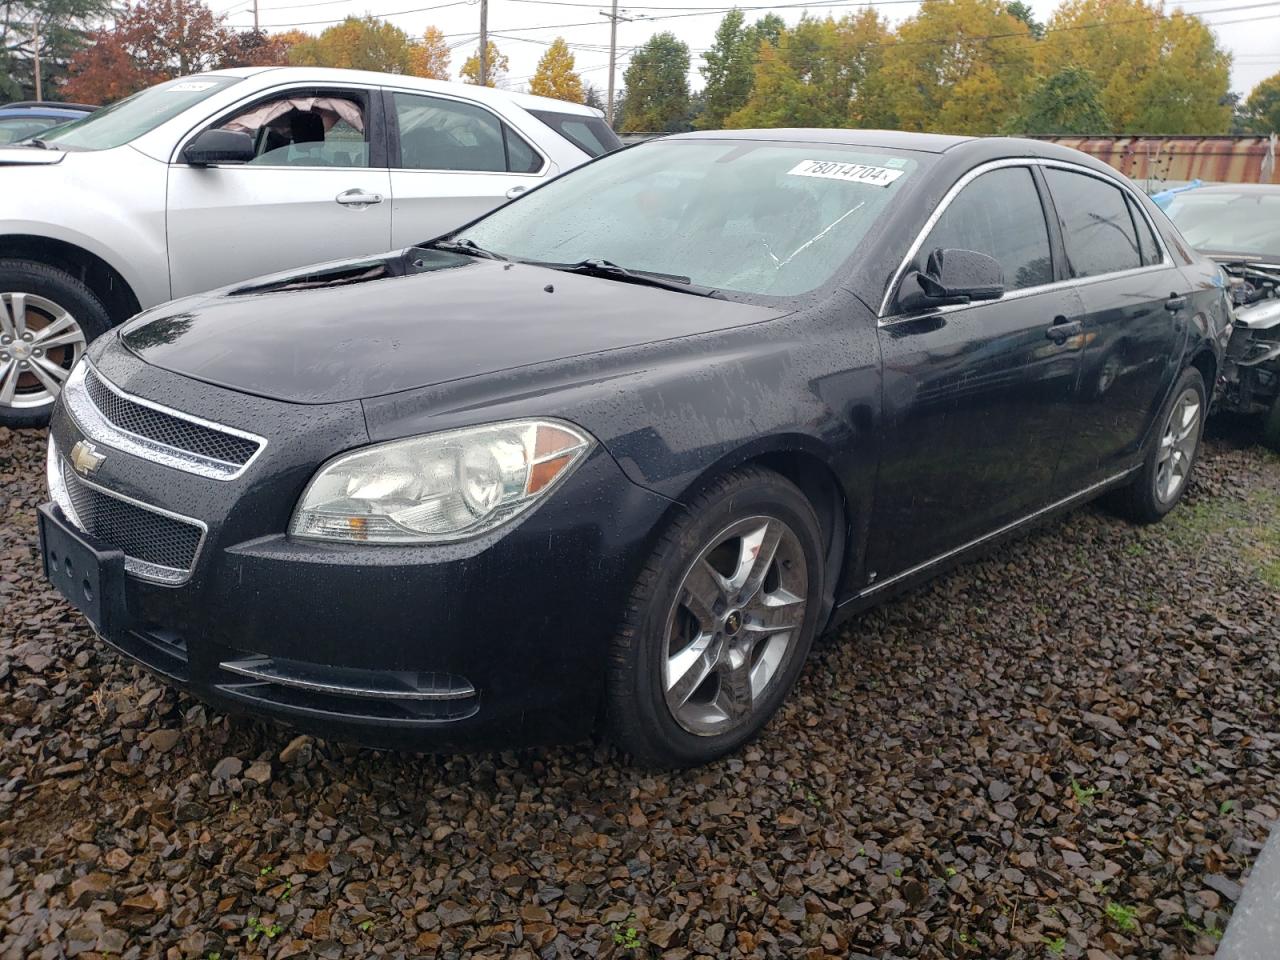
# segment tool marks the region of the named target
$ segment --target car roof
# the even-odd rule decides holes
[[[75,117],[82,116],[97,108],[93,108],[56,104],[41,103],[43,104],[0,105],[0,116]]]
[[[603,117],[602,111],[581,104],[524,93],[458,82],[429,79],[406,75],[347,69],[315,67],[247,67],[210,71],[203,75],[218,75],[253,78],[272,84],[279,82],[324,83],[358,82],[462,96],[481,102],[494,103],[513,103],[527,110],[538,110],[594,117]]]
[[[976,138],[923,133],[881,130],[823,128],[773,128],[706,131],[677,134],[669,139],[728,139],[804,143],[820,143],[907,150],[934,153],[941,153]]]
[[[1275,194],[1280,193],[1280,184],[1254,183],[1218,183],[1214,184],[1205,184],[1183,192],[1178,195],[1223,193],[1238,194]]]

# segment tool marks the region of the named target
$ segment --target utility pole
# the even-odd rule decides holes
[[[618,0],[612,0],[612,8],[610,13],[600,12],[601,16],[608,18],[611,24],[607,100],[606,111],[608,124],[612,127],[614,120],[615,84],[617,37],[617,27],[619,20],[630,21],[632,18],[619,14]]]
[[[253,21],[254,25],[253,27],[255,35],[260,32],[259,23],[259,7],[258,0],[253,0]]]
[[[482,86],[488,86],[489,70],[487,47],[488,43],[487,34],[487,10],[488,0],[480,0],[479,57],[479,81]]]
[[[34,42],[33,46],[34,54],[34,82],[35,98],[38,102],[43,99],[42,94],[42,82],[40,52],[41,40],[39,19],[34,20]]]

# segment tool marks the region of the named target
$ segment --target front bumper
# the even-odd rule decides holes
[[[334,454],[368,442],[357,403],[305,408],[233,394],[143,365],[121,351],[96,357],[101,374],[130,393],[256,432],[267,439],[266,449],[243,475],[229,481],[197,476],[103,444],[59,404],[50,427],[51,459],[56,469],[79,439],[89,439],[108,453],[92,482],[100,488],[204,524],[207,531],[187,580],[174,586],[126,573],[118,611],[102,638],[130,657],[210,702],[234,711],[279,719],[318,735],[382,746],[437,750],[578,739],[589,731],[599,711],[608,644],[655,529],[671,502],[632,483],[601,446],[545,502],[509,527],[465,543],[426,547],[361,546],[292,540],[283,534],[294,505],[315,468]]]

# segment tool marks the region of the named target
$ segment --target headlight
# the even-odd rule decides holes
[[[321,468],[302,495],[289,529],[292,536],[335,541],[396,544],[450,542],[490,531],[522,513],[547,494],[584,459],[592,443],[588,435],[568,423],[542,420],[522,420],[479,426],[379,444],[337,458]]]

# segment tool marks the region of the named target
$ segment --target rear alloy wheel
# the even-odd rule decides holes
[[[47,422],[53,405],[73,366],[85,352],[90,338],[108,329],[109,321],[102,305],[84,285],[63,271],[32,262],[5,260],[0,261],[0,424],[7,426],[40,426]]]
[[[821,538],[815,512],[799,490],[782,477],[767,470],[748,469],[723,478],[694,500],[664,535],[637,584],[611,656],[608,713],[614,738],[642,764],[677,766],[704,763],[733,750],[755,735],[781,703],[801,670],[815,631],[822,584]]]
[[[1157,423],[1157,431],[1141,467],[1128,485],[1114,492],[1110,499],[1112,506],[1125,517],[1141,524],[1157,521],[1170,511],[1183,495],[1199,452],[1203,432],[1207,398],[1203,377],[1196,368],[1187,368],[1175,385]]]

